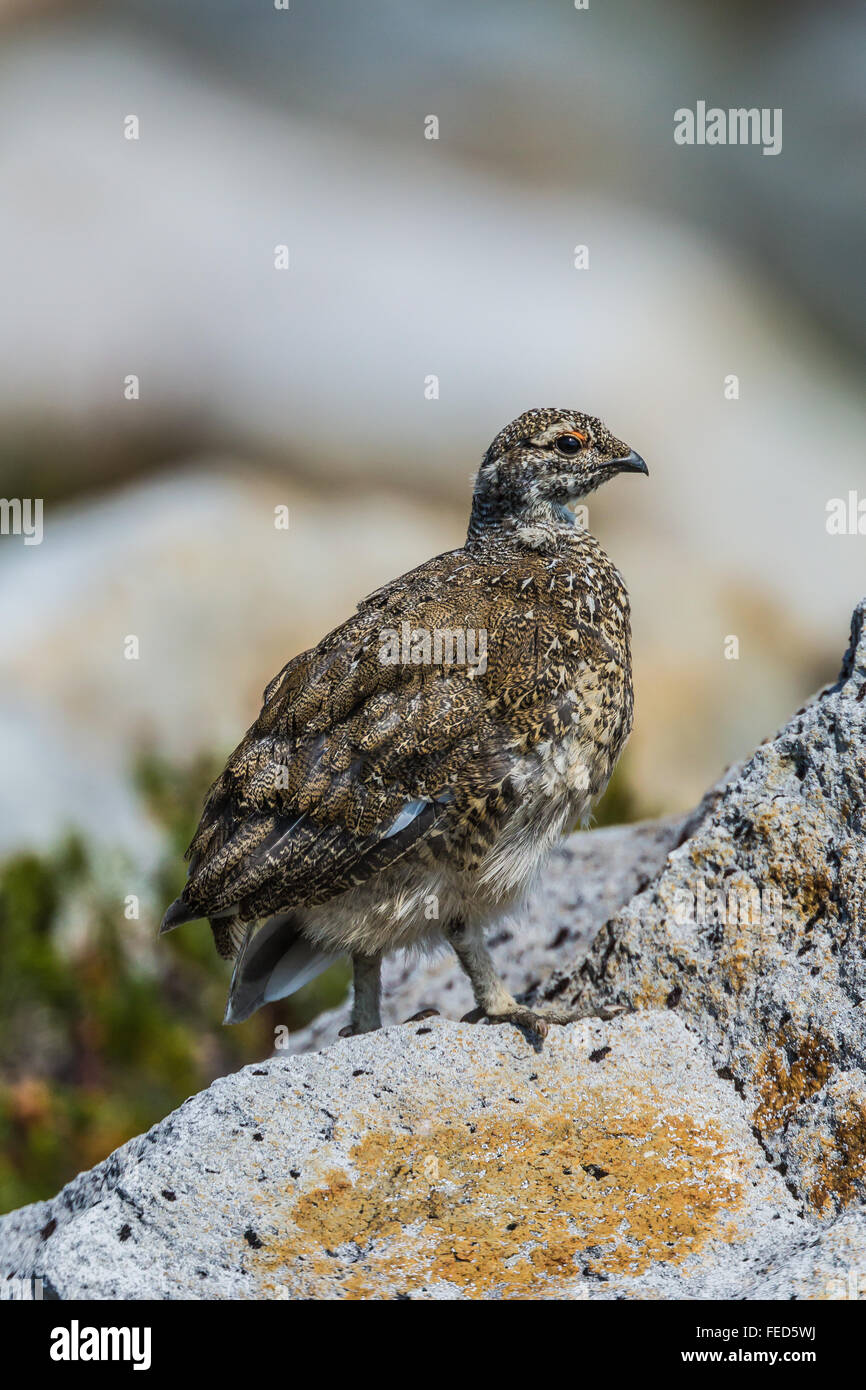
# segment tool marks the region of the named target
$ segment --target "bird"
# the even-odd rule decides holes
[[[451,947],[470,982],[476,1007],[466,1019],[513,1025],[542,1040],[553,1024],[580,1016],[559,1008],[531,1009],[516,1000],[498,974],[484,935],[496,918],[518,911],[561,835],[586,820],[605,788],[631,731],[633,716],[629,599],[623,577],[574,510],[582,500],[619,473],[649,473],[644,459],[592,415],[554,407],[526,410],[495,436],[476,471],[466,542],[377,589],[316,646],[291,659],[265,688],[261,711],[211,788],[189,850],[187,884],[162,918],[161,932],[207,917],[219,955],[235,961],[224,1022],[241,1022],[263,1005],[295,992],[339,957],[352,958],[352,1009],[343,1037],[381,1028],[381,961],[389,953]]]

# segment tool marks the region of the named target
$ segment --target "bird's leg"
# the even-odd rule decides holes
[[[452,919],[447,925],[446,934],[471,985],[477,1006],[488,1016],[497,1016],[518,1007],[497,974],[492,958],[480,930],[467,927],[461,919]]]
[[[570,1011],[554,1007],[535,1010],[519,1004],[507,990],[498,975],[480,929],[467,927],[461,920],[455,919],[446,927],[446,935],[470,981],[477,1006],[475,1011],[465,1016],[464,1021],[477,1021],[484,1017],[490,1022],[509,1022],[532,1032],[542,1039],[547,1035],[549,1024],[566,1024],[585,1017],[611,1018],[623,1011],[618,1008],[596,1011],[587,1009]]]
[[[353,973],[353,1001],[349,1025],[340,1030],[340,1036],[345,1037],[372,1031],[381,1028],[380,1003],[380,989],[381,955],[377,954],[369,956],[356,953],[352,955]]]
[[[478,1008],[476,1012],[465,1017],[469,1022],[485,1016],[490,1022],[509,1022],[528,1029],[542,1038],[548,1033],[547,1021],[542,1015],[518,1004],[499,978],[489,951],[484,941],[481,929],[469,927],[460,919],[453,919],[446,928],[446,935],[469,979]]]

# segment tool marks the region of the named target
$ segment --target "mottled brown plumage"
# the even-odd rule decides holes
[[[378,1026],[378,967],[382,953],[446,937],[470,976],[481,1011],[546,1031],[542,1020],[519,1007],[496,978],[481,935],[487,922],[521,897],[562,830],[585,814],[606,785],[632,725],[628,598],[621,577],[593,536],[576,524],[567,506],[619,471],[647,471],[642,461],[595,419],[569,410],[528,411],[495,437],[478,471],[467,542],[389,583],[361,603],[356,614],[286,666],[266,689],[262,711],[211,790],[189,852],[189,882],[164,919],[163,930],[207,915],[220,953],[238,957],[227,1016],[233,1020],[298,986],[337,953],[353,954],[356,983],[352,1030]]]

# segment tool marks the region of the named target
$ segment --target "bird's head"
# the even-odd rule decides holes
[[[565,508],[585,497],[620,472],[649,473],[644,460],[624,442],[613,435],[600,419],[572,410],[537,408],[525,412],[500,431],[487,450],[476,477],[470,535],[496,525],[568,518]]]

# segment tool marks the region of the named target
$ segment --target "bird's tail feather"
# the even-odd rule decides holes
[[[242,948],[248,928],[246,924],[239,921],[236,915],[229,913],[219,917],[209,917],[209,922],[217,952],[224,960],[235,960]]]
[[[288,913],[271,917],[257,931],[255,923],[247,928],[246,937],[237,958],[231,982],[224,1020],[226,1024],[244,1021],[263,1005],[292,994],[327,968],[338,957],[318,949],[300,934],[300,924],[296,914]]]

